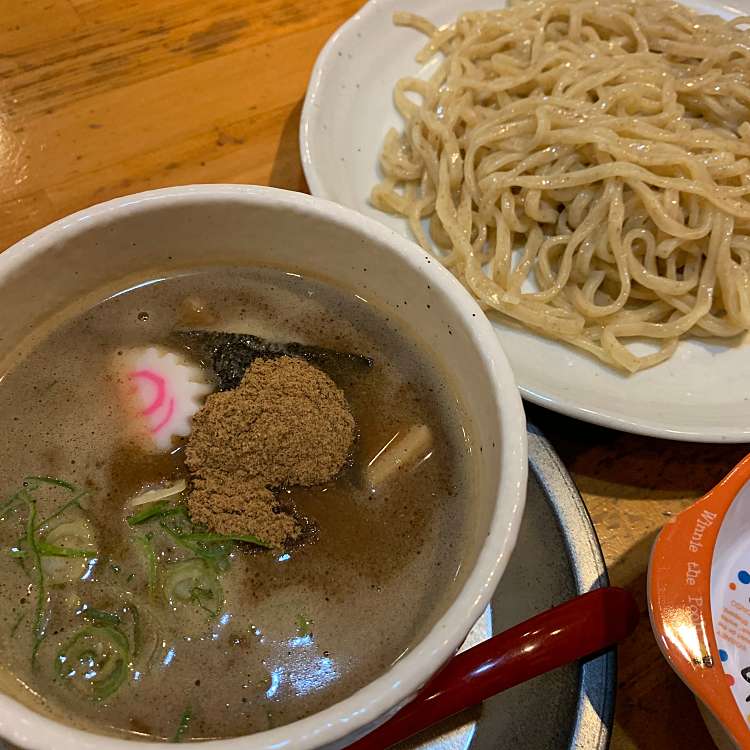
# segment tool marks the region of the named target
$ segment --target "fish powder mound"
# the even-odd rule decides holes
[[[285,356],[273,359],[258,359],[250,366],[237,389],[211,394],[194,418],[191,435],[186,450],[186,461],[196,489],[188,499],[191,516],[213,529],[227,530],[227,513],[241,517],[243,507],[257,506],[259,498],[265,498],[279,520],[290,531],[288,522],[268,488],[322,484],[334,478],[343,468],[351,451],[355,436],[355,422],[343,393],[325,373],[302,359]],[[242,521],[236,528],[256,533]],[[214,492],[205,491],[210,486]]]
[[[252,487],[224,473],[210,472],[207,477],[195,480],[193,489],[189,497],[188,506],[192,521],[206,526],[213,532],[226,535],[252,536],[274,549],[280,549],[302,537],[303,528],[296,518],[279,504],[273,492],[265,488]]]

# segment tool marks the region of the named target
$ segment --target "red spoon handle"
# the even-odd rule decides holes
[[[638,620],[638,610],[633,597],[622,588],[609,587],[594,590],[544,612],[454,657],[422,689],[413,700],[381,726],[350,746],[348,750],[384,750],[435,723],[529,679],[612,646],[628,636],[634,629]]]

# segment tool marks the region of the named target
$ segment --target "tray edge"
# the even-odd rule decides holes
[[[527,424],[529,465],[534,477],[546,494],[561,533],[571,566],[578,595],[610,584],[600,544],[590,517],[579,491],[559,457],[541,431],[531,423]],[[609,745],[614,718],[617,671],[617,649],[612,649],[599,656],[584,661],[581,665],[578,706],[570,742],[570,748],[590,748],[594,750],[606,750]]]

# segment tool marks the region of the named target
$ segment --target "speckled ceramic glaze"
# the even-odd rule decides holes
[[[474,538],[469,540],[457,594],[443,597],[426,636],[384,675],[329,709],[287,726],[245,737],[202,743],[206,750],[303,750],[340,748],[378,723],[407,700],[455,652],[486,607],[507,564],[519,530],[526,490],[527,464],[525,420],[518,391],[506,359],[487,319],[453,276],[395,232],[348,209],[302,194],[253,186],[209,185],[172,188],[121,198],[72,215],[37,232],[0,255],[0,318],[3,322],[0,356],[7,354],[13,343],[32,332],[38,323],[64,310],[70,302],[118,283],[120,288],[161,274],[202,265],[274,265],[299,274],[313,274],[353,290],[397,316],[448,367],[456,388],[463,395],[474,438],[483,458],[472,500],[476,519]],[[8,695],[0,695],[0,735],[21,747],[42,750],[129,750],[144,743],[92,734],[50,720]]]

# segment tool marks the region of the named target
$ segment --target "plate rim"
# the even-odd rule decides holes
[[[579,401],[572,403],[559,394],[543,393],[532,387],[520,383],[520,374],[514,371],[520,393],[525,400],[564,415],[597,425],[629,433],[658,438],[700,443],[742,443],[750,441],[750,428],[737,427],[733,428],[716,425],[703,428],[689,424],[683,427],[675,427],[663,420],[643,418],[629,418],[626,414],[604,410],[600,408],[590,409]],[[322,81],[329,61],[335,57],[340,45],[370,16],[377,12],[384,12],[396,3],[392,0],[368,0],[357,12],[341,24],[327,40],[316,59],[308,83],[300,116],[299,136],[298,140],[302,167],[311,194],[329,200],[333,200],[324,180],[316,167],[311,146],[316,125]],[[405,231],[399,233],[422,251],[421,246]],[[593,367],[607,367],[591,359]],[[355,206],[347,206],[357,211]]]

